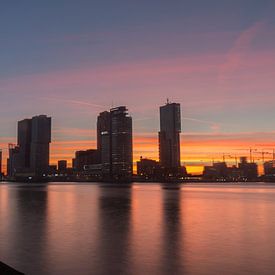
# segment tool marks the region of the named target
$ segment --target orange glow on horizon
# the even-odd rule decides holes
[[[183,134],[181,138],[181,161],[183,165],[187,167],[188,173],[197,174],[201,174],[203,170],[203,165],[211,165],[213,161],[223,161],[223,155],[225,160],[229,166],[235,165],[240,156],[247,156],[249,159],[249,148],[259,148],[257,153],[253,152],[253,160],[259,164],[259,173],[263,172],[262,164],[263,160],[260,148],[270,148],[270,152],[265,157],[265,161],[273,159],[271,151],[275,146],[275,133],[269,133],[269,136],[265,135],[263,139],[263,133],[255,134],[243,133],[245,134]],[[51,145],[51,156],[50,163],[56,165],[59,160],[63,159],[68,161],[68,166],[72,166],[72,159],[74,156],[76,151],[96,148],[96,141],[92,139],[88,140],[63,140],[53,141]],[[133,138],[133,149],[134,171],[136,171],[136,163],[140,158],[140,157],[158,160],[158,138],[156,134],[146,133],[142,136],[139,134]],[[6,164],[7,154],[7,150],[3,150],[3,161],[2,170],[6,173],[7,169]],[[1,148],[6,148],[10,140],[5,140],[0,143]]]

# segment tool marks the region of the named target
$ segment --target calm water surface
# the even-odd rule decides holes
[[[79,274],[131,274],[136,275],[161,274],[275,274],[275,186],[249,186],[185,185],[178,189],[167,189],[157,184],[135,184],[130,187],[113,187],[94,184],[60,184],[38,185],[0,184],[0,260],[29,275],[64,274],[70,275]]]

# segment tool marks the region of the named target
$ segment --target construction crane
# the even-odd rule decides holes
[[[237,155],[233,156],[230,154],[225,154],[224,152],[223,157],[223,162],[227,161],[226,160],[226,156],[227,157],[231,159],[235,159],[235,163],[237,167],[237,161],[238,163],[237,158],[237,156],[235,156]]]
[[[273,162],[274,160],[274,153],[275,152],[271,153],[267,151],[264,151],[264,149],[260,151],[255,152],[258,154],[261,154],[262,158],[262,161],[264,164],[265,160],[265,155],[273,155]]]
[[[248,151],[249,153],[249,157],[251,164],[253,161],[253,153],[257,152],[257,149],[250,147],[251,148],[247,148],[235,149],[233,150],[242,151]]]

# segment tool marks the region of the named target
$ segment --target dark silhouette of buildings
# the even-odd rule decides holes
[[[160,165],[158,161],[146,158],[144,158],[140,157],[140,161],[137,162],[137,174],[139,178],[146,180],[156,180],[159,178],[161,171]]]
[[[205,166],[204,169],[203,174],[203,178],[206,180],[220,180],[227,179],[229,175],[228,170],[227,164],[224,162],[217,162],[210,166]]]
[[[51,164],[53,165],[49,165],[48,174],[51,175],[57,175],[58,173],[58,169],[57,165]]]
[[[100,113],[97,119],[97,148],[99,152],[100,158],[100,160],[108,155],[110,143],[109,145],[109,139],[111,123],[110,116],[110,112],[106,111]],[[108,157],[107,160],[105,158],[104,162],[111,162],[110,161]],[[102,148],[106,150],[107,148],[107,152],[103,151],[102,152]]]
[[[18,171],[18,172],[22,172],[23,170],[30,169],[31,163],[31,152],[32,132],[32,119],[25,119],[23,120],[18,122],[18,127],[17,131],[18,135],[17,138],[17,143],[19,147],[19,156],[20,162],[18,165],[22,171]]]
[[[94,149],[90,149],[88,150],[82,151],[78,151],[75,153],[75,157],[73,161],[73,167],[77,173],[78,172],[84,171],[84,167],[88,165],[100,164],[100,159],[98,150]]]
[[[266,181],[271,182],[275,182],[275,163],[274,158],[272,161],[268,161],[264,162],[264,176],[262,178]]]
[[[181,119],[180,104],[176,103],[170,103],[168,101],[166,105],[160,107],[160,121],[159,144],[159,151],[160,163],[162,167],[169,168],[176,168],[180,167],[180,141],[181,123]]]
[[[181,178],[186,175],[186,169],[183,167],[181,167],[180,156],[180,142],[181,122],[181,118],[180,103],[171,103],[167,100],[166,105],[160,107],[160,120],[159,143],[159,155],[160,163],[162,170],[162,175],[164,179]]]
[[[264,163],[264,175],[267,176],[274,176],[275,174],[275,163],[272,159],[272,161],[268,161]]]
[[[109,112],[105,112],[101,113],[98,117],[97,127],[98,145],[98,149],[100,153],[102,168],[102,177],[104,180],[125,181],[131,181],[132,176],[133,164],[132,134],[132,118],[128,114],[127,110],[125,106],[119,106],[121,107],[112,108]]]
[[[97,119],[97,148],[99,152],[100,157],[101,169],[102,178],[106,179],[111,178],[111,113],[107,111],[105,111],[100,113]]]
[[[0,148],[0,180],[2,180],[3,173],[2,170],[2,151]]]
[[[44,115],[39,115],[41,116],[36,116],[31,119],[31,142],[30,165],[31,169],[35,174],[35,175],[40,177],[47,175],[49,164],[49,159],[51,136],[51,118]]]
[[[131,180],[133,168],[133,155],[132,132],[132,118],[128,114],[126,107],[122,106],[123,107],[112,108],[110,112],[111,114],[111,165],[112,163],[111,172],[112,178],[116,180]]]
[[[19,146],[17,146],[13,144],[9,144],[9,156],[7,160],[7,173],[9,177],[13,177],[17,173],[19,168],[20,168],[19,163],[20,163],[19,158]]]
[[[59,160],[58,163],[58,172],[62,172],[60,173],[64,172],[62,173],[66,172],[67,168],[67,160]]]
[[[258,168],[257,164],[253,162],[249,162],[247,161],[247,157],[241,157],[240,160],[240,164],[239,162],[238,167],[240,171],[241,178],[245,180],[256,180],[258,177]]]
[[[9,144],[8,174],[11,177],[38,177],[38,178],[47,176],[49,169],[49,148],[51,140],[51,118],[44,115],[34,116],[32,119],[25,119],[18,122],[18,131],[17,146]]]
[[[256,163],[252,162],[247,162],[247,158],[245,157],[241,157],[238,166],[228,167],[226,163],[224,162],[217,162],[212,164],[214,165],[210,166],[206,166],[204,167],[203,176],[203,180],[210,181],[253,181],[257,180],[258,176],[258,167]]]

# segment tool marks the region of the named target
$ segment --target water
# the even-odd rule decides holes
[[[275,274],[275,186],[198,185],[185,185],[178,189],[166,189],[157,184],[135,184],[131,187],[113,187],[94,184],[60,184],[36,185],[0,184],[0,260],[29,275],[60,274],[72,275],[77,274],[131,274],[136,275],[161,274]]]

